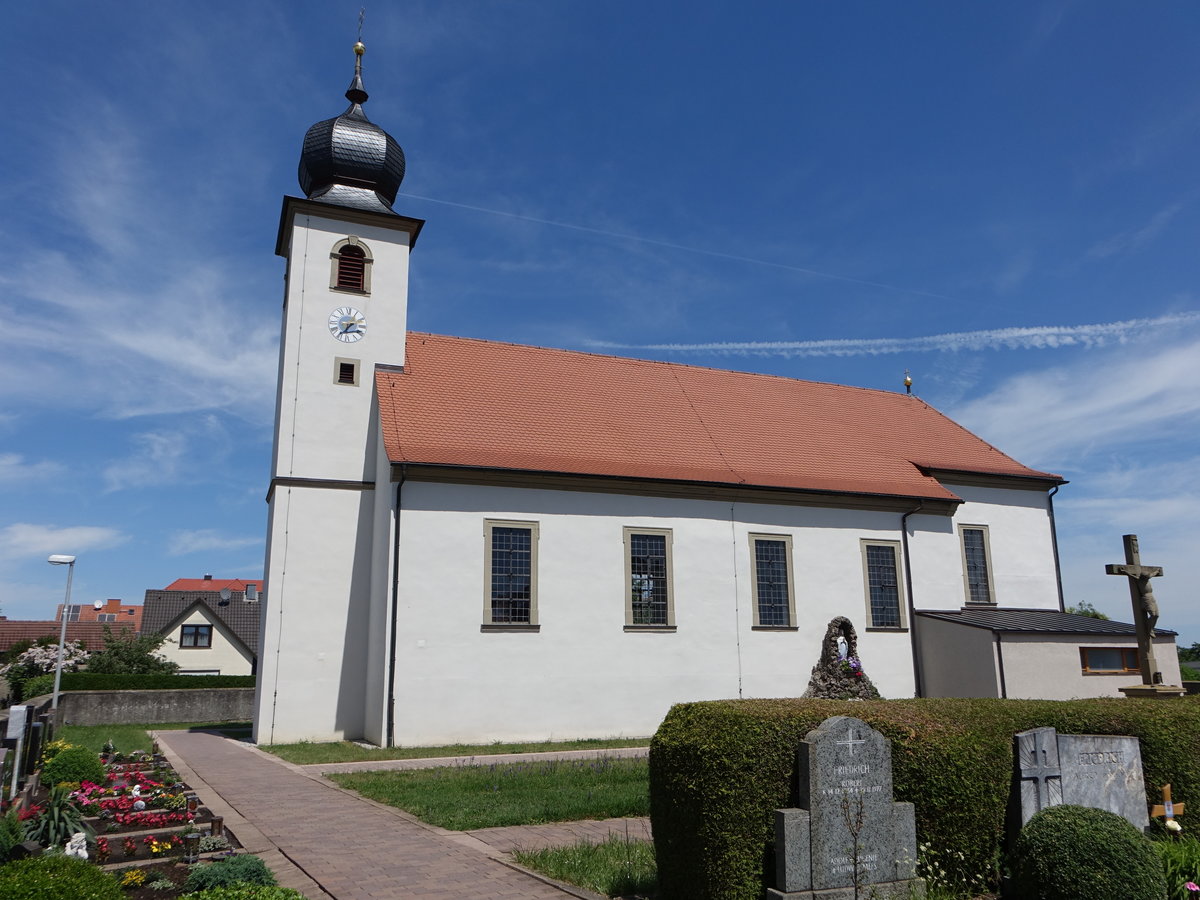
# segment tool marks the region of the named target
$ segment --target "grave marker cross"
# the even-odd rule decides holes
[[[1137,535],[1123,535],[1126,562],[1122,564],[1108,564],[1105,568],[1106,574],[1128,577],[1139,651],[1141,674],[1145,685],[1161,684],[1162,680],[1153,651],[1153,641],[1159,611],[1150,582],[1150,578],[1163,576],[1163,568],[1155,566],[1146,566],[1141,564]]]
[[[1053,730],[1040,728],[1018,736],[1019,767],[1022,785],[1030,784],[1036,793],[1036,811],[1062,804],[1061,769],[1058,758],[1057,737]]]
[[[865,739],[860,738],[856,738],[853,727],[848,727],[846,739],[834,742],[840,746],[847,746],[849,751],[849,755],[853,756],[858,746],[862,745],[866,743]]]

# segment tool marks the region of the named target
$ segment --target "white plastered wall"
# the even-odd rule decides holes
[[[253,673],[253,660],[242,648],[241,644],[219,618],[202,608],[198,608],[176,621],[166,635],[166,639],[158,651],[158,655],[179,665],[181,672],[201,670],[223,675],[248,675]],[[182,625],[212,625],[211,648],[184,648],[181,642]]]
[[[951,518],[916,514],[910,517],[912,566],[914,574],[914,602],[917,609],[958,609],[967,603],[959,525],[987,525],[994,598],[997,606],[1014,608],[1059,609],[1057,569],[1054,561],[1049,501],[1047,491],[983,487],[946,483],[947,487],[965,501]]]
[[[1008,698],[1031,698],[1061,700],[1086,697],[1121,697],[1120,688],[1138,684],[1142,681],[1139,673],[1110,674],[1083,674],[1080,647],[1108,647],[1137,648],[1136,640],[1132,635],[1122,638],[1109,635],[1082,635],[1057,637],[1052,639],[1037,635],[1004,634],[1000,648],[1003,657]],[[1174,638],[1158,637],[1154,641],[1155,655],[1165,683],[1177,685],[1181,682]]]
[[[996,656],[995,635],[990,629],[976,628],[919,616],[919,639],[922,662],[923,694],[928,697],[966,697],[997,698],[1001,696],[999,667]]]

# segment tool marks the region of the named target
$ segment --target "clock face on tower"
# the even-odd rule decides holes
[[[337,340],[347,343],[357,342],[365,336],[366,324],[365,318],[360,311],[351,307],[339,307],[332,312],[328,319],[328,327],[332,336]]]

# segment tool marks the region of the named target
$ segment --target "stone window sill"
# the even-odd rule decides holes
[[[485,623],[481,625],[481,633],[538,633],[540,630],[540,624],[518,623],[495,623],[493,624]]]
[[[678,627],[674,625],[630,625],[628,624],[624,626],[624,632],[635,633],[675,633]]]

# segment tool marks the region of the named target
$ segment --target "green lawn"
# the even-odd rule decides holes
[[[118,752],[126,753],[136,750],[149,751],[152,743],[147,730],[184,730],[194,728],[216,729],[236,737],[249,736],[251,726],[249,722],[203,723],[188,722],[184,723],[104,725],[90,726],[77,726],[67,725],[60,728],[57,737],[70,743],[85,746],[99,753],[110,739]]]
[[[648,841],[630,840],[614,835],[598,845],[588,842],[533,851],[514,851],[513,856],[518,863],[560,881],[576,885],[609,897],[633,894],[652,894],[657,886],[656,862],[652,843]]]
[[[427,822],[453,830],[648,815],[648,762],[644,759],[599,759],[582,761],[551,761],[483,766],[460,766],[411,771],[368,772],[330,775],[331,780],[374,800],[403,809]]]
[[[563,750],[605,749],[648,746],[649,738],[616,738],[516,743],[496,743],[485,745],[456,744],[431,747],[416,747],[366,748],[349,741],[328,743],[306,742],[284,744],[262,745],[261,749],[279,756],[289,762],[300,765],[402,759],[540,752]]]

